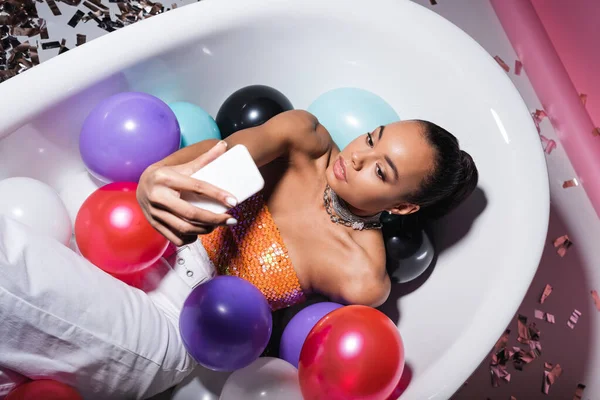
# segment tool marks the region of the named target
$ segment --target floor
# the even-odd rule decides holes
[[[511,375],[498,379],[498,387],[493,387],[490,371],[490,357],[486,359],[454,396],[454,400],[481,399],[541,399],[573,399],[580,384],[587,386],[579,399],[600,398],[600,382],[593,373],[600,370],[600,304],[596,310],[591,294],[591,290],[600,290],[600,248],[597,244],[600,233],[600,222],[581,186],[563,187],[564,182],[576,177],[569,160],[560,145],[553,128],[547,120],[542,120],[540,126],[547,152],[547,159],[551,191],[551,207],[550,224],[546,247],[537,273],[526,296],[517,313],[535,323],[540,332],[541,355],[518,370],[509,362],[506,371]],[[39,35],[28,38],[18,37],[21,42],[28,40],[31,45],[41,44],[38,49],[39,61],[43,62],[76,45],[77,41],[93,40],[115,27],[117,4],[98,0],[77,4],[78,0],[36,2],[38,16],[46,21],[49,38],[42,41]],[[456,24],[474,38],[493,56],[499,56],[510,68],[509,75],[532,112],[541,107],[524,71],[518,76],[514,70],[516,56],[487,0],[413,0]],[[545,363],[560,364],[563,372],[549,389],[549,395],[545,395],[542,390],[545,377]],[[93,20],[75,22],[81,15],[104,7],[110,10],[110,22],[105,22],[103,29]],[[510,326],[507,347],[524,346],[518,342],[517,314]],[[142,8],[141,16],[151,16],[158,7],[148,1],[128,1]],[[553,241],[566,234],[573,245],[561,256]],[[552,285],[553,291],[541,305],[540,297],[546,285]],[[555,324],[536,318],[536,311],[546,319],[545,312],[555,317]],[[192,0],[173,0],[175,5],[165,5],[165,9],[192,3]],[[567,323],[570,318],[577,321],[571,330]],[[41,43],[51,43],[50,49],[43,49]],[[575,309],[580,313],[580,317],[571,317]],[[515,193],[515,197],[527,194]]]

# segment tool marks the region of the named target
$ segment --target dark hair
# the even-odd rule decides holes
[[[408,197],[407,201],[419,205],[420,209],[417,214],[430,219],[440,218],[455,208],[473,192],[478,182],[478,172],[472,157],[467,153],[459,148],[459,144],[456,137],[441,127],[429,121],[416,120],[422,127],[424,136],[434,149],[436,154],[432,171],[423,181],[420,189]]]

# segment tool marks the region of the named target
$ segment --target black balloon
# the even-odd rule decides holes
[[[282,93],[275,89],[268,86],[260,85],[251,85],[238,90],[228,97],[219,109],[215,120],[218,126],[223,139],[237,131],[261,125],[274,116],[282,112],[294,109],[293,105]]]
[[[428,269],[435,256],[435,252],[434,247],[430,238],[426,231],[422,228],[417,215],[405,216],[397,216],[385,213],[382,217],[384,241],[386,250],[386,265],[388,273],[393,282],[401,283],[405,283],[415,279]]]

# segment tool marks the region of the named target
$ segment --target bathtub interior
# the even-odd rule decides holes
[[[516,309],[535,270],[545,230],[546,177],[539,142],[525,106],[501,68],[458,28],[416,5],[399,4],[397,14],[380,16],[365,11],[330,13],[326,9],[276,6],[273,2],[270,12],[252,12],[252,18],[230,16],[225,27],[199,31],[184,13],[197,13],[201,24],[202,4],[189,6],[117,32],[114,38],[102,37],[97,44],[110,53],[111,46],[127,46],[135,54],[137,42],[127,34],[143,34],[145,29],[159,29],[181,16],[179,29],[188,29],[187,39],[170,43],[169,49],[137,59],[119,71],[98,72],[86,87],[65,87],[67,98],[38,113],[31,114],[20,128],[0,140],[0,179],[15,176],[28,176],[47,182],[62,195],[73,219],[82,201],[98,186],[86,172],[78,151],[78,133],[87,114],[102,98],[128,89],[151,93],[166,101],[189,101],[202,107],[214,116],[227,95],[248,84],[266,84],[285,93],[296,108],[305,108],[320,94],[332,88],[348,86],[360,87],[377,93],[396,109],[402,119],[426,118],[455,133],[464,149],[472,154],[479,170],[480,182],[476,193],[457,211],[436,224],[436,244],[441,250],[433,272],[409,289],[396,287],[384,309],[397,323],[405,344],[407,364],[414,375],[409,389],[417,399],[452,392],[470,374],[501,332]],[[452,371],[439,371],[445,354],[460,346],[472,356]],[[68,60],[76,60],[78,49],[72,50]],[[163,40],[171,40],[166,32]]]

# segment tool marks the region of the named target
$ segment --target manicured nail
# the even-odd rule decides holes
[[[218,144],[222,145],[226,147],[227,147],[227,142],[223,140],[220,140]]]
[[[230,218],[226,220],[226,225],[230,226],[237,225],[238,222],[237,219],[233,218]]]
[[[231,197],[227,197],[226,200],[226,201],[229,205],[233,207],[237,205],[237,200],[235,198]]]

